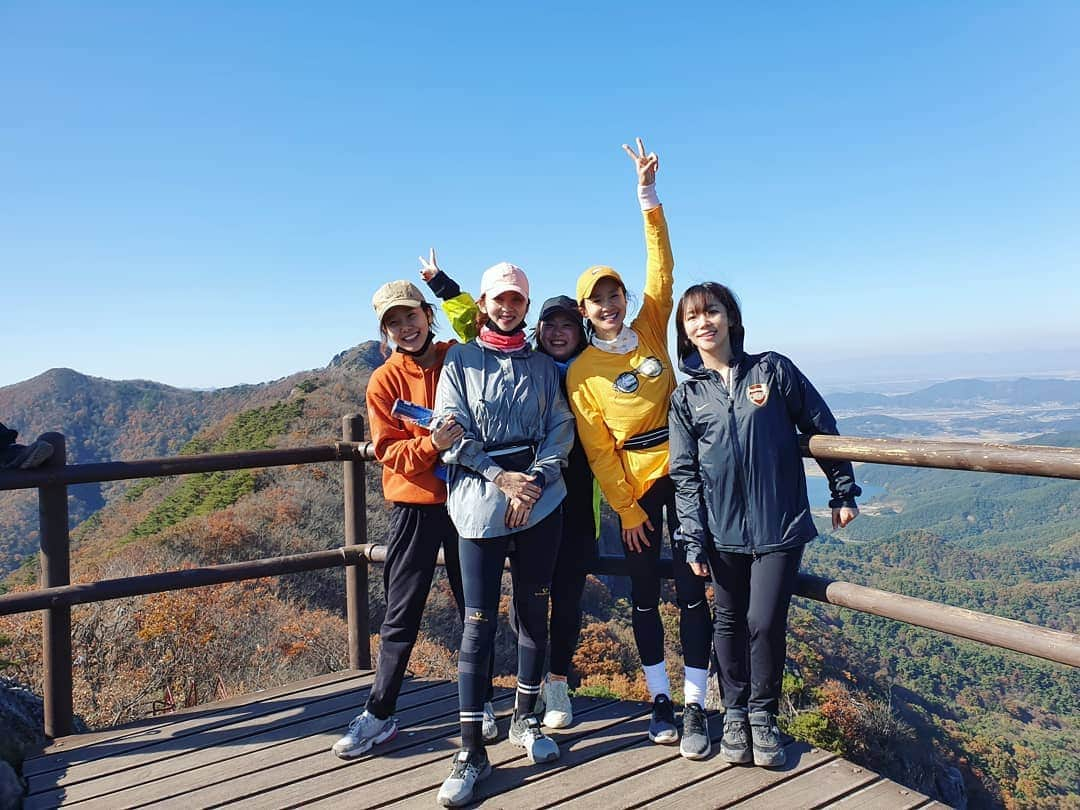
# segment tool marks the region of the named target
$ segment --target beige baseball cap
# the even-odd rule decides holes
[[[372,303],[377,319],[381,325],[384,316],[392,308],[396,306],[419,307],[426,303],[422,292],[411,282],[404,280],[394,280],[383,285],[373,294]]]

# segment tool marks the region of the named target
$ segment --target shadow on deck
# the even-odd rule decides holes
[[[114,809],[158,805],[200,808],[234,805],[261,808],[436,807],[435,796],[458,744],[457,693],[454,682],[408,679],[398,703],[399,735],[370,755],[345,763],[328,750],[363,703],[373,676],[368,672],[344,671],[100,732],[62,738],[23,766],[30,789],[26,810],[67,806]],[[923,796],[827,752],[794,740],[787,746],[788,766],[778,771],[724,764],[715,753],[703,763],[681,759],[677,747],[652,745],[645,737],[649,713],[647,704],[595,698],[575,698],[575,725],[554,735],[561,747],[561,759],[548,765],[534,766],[506,738],[513,693],[502,689],[494,700],[503,739],[488,749],[495,770],[480,786],[479,808],[535,808],[592,804],[595,808],[663,807],[858,808],[910,808],[943,807]],[[720,737],[719,715],[709,718],[714,741]]]

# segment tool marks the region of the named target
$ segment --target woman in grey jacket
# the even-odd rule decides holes
[[[441,456],[447,466],[448,510],[458,532],[466,615],[459,659],[459,709],[463,745],[437,798],[443,806],[458,806],[472,800],[475,783],[491,773],[481,731],[483,701],[488,683],[487,662],[494,642],[504,561],[509,555],[518,628],[518,685],[509,741],[524,748],[533,763],[556,759],[559,754],[557,743],[544,735],[534,707],[540,691],[547,640],[549,591],[561,534],[561,504],[567,491],[561,474],[574,440],[574,420],[561,390],[559,374],[551,358],[528,347],[523,327],[528,306],[529,282],[521,269],[504,262],[485,271],[477,304],[483,322],[476,340],[452,347],[447,353],[434,402],[438,417],[452,417],[464,430],[464,436]]]
[[[726,761],[780,768],[786,760],[776,723],[784,664],[787,615],[804,547],[817,533],[810,511],[798,434],[837,434],[836,421],[821,396],[788,358],[773,352],[749,355],[743,351],[744,332],[739,304],[728,287],[710,282],[689,287],[678,303],[676,319],[679,365],[689,377],[673,393],[669,414],[671,459],[670,476],[676,487],[676,502],[687,561],[698,576],[712,575],[714,587],[714,641],[725,713],[721,755]],[[849,462],[819,461],[831,487],[832,528],[844,527],[859,514],[854,498],[861,494]]]

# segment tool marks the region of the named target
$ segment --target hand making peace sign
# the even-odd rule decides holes
[[[621,146],[635,163],[639,185],[652,185],[655,181],[655,174],[658,169],[658,157],[655,152],[651,153],[646,153],[642,138],[638,137],[636,141],[638,151],[636,153],[627,143]]]
[[[418,257],[421,264],[420,274],[422,279],[426,282],[430,282],[433,277],[441,271],[437,264],[435,250],[432,246],[430,250],[430,256],[428,260],[423,257]]]

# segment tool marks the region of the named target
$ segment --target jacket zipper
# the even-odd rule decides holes
[[[736,387],[735,374],[733,369],[731,388],[728,392],[728,406],[729,428],[736,457],[735,472],[738,479],[743,501],[743,520],[744,536],[751,552],[755,557],[757,553],[753,537],[753,533],[750,523],[750,498],[743,461],[743,454],[739,438],[736,419],[734,413],[734,391]]]

